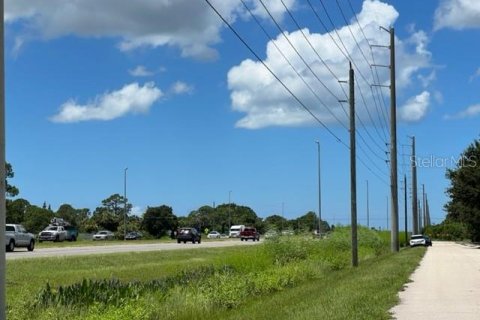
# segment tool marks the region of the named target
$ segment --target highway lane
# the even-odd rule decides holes
[[[195,244],[189,243],[185,244],[169,243],[156,243],[140,244],[136,243],[122,244],[112,244],[106,243],[102,246],[65,247],[47,248],[35,249],[32,253],[23,248],[16,248],[14,252],[6,252],[6,260],[41,258],[50,257],[79,256],[83,255],[106,254],[116,253],[135,252],[160,251],[208,248],[210,248],[254,245],[261,242],[245,241],[238,240],[214,241],[203,242],[200,244]]]

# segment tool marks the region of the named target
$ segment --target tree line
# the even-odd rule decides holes
[[[318,218],[314,212],[309,212],[295,219],[288,219],[276,214],[264,218],[258,217],[254,210],[249,207],[232,203],[219,205],[214,207],[206,205],[192,211],[186,216],[177,216],[173,211],[172,207],[165,205],[148,207],[142,215],[131,214],[132,204],[120,194],[113,194],[105,199],[92,211],[87,208],[75,208],[69,204],[62,204],[55,212],[45,201],[42,206],[32,204],[24,198],[11,199],[19,194],[19,189],[7,183],[9,178],[13,178],[14,174],[11,165],[7,163],[7,181],[6,222],[23,224],[29,231],[36,234],[45,228],[54,217],[64,219],[84,233],[93,233],[99,230],[109,230],[115,233],[118,238],[123,238],[124,232],[141,231],[153,238],[158,238],[169,235],[179,227],[194,227],[202,232],[215,230],[221,233],[228,234],[231,225],[243,225],[254,226],[262,233],[272,229],[279,232],[290,230],[296,232],[312,232],[317,229]],[[331,228],[326,221],[321,221],[323,231],[327,231]]]

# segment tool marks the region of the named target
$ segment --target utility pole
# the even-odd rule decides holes
[[[369,228],[369,187],[368,180],[366,180],[367,194],[367,202],[366,200],[367,208],[367,228]]]
[[[426,214],[427,222],[427,226],[430,226],[431,224],[430,214],[428,201],[428,197],[426,197]]]
[[[418,215],[419,219],[419,233],[422,233],[423,226],[422,225],[422,214],[421,214]],[[422,212],[422,207],[419,199],[418,201],[418,208],[420,214]]]
[[[390,120],[391,138],[390,142],[391,150],[390,154],[391,174],[391,198],[392,202],[391,217],[391,252],[399,252],[398,227],[398,187],[397,164],[397,143],[396,120],[396,88],[395,65],[395,35],[394,28],[390,27],[390,66],[390,96],[391,100],[390,111]]]
[[[390,214],[389,209],[389,198],[387,195],[386,200],[386,215],[387,221],[386,226],[386,230],[388,230],[389,222],[389,218]]]
[[[418,224],[419,220],[418,213],[417,187],[416,155],[415,144],[415,136],[411,136],[412,142],[412,154],[411,158],[412,180],[412,233],[415,234],[419,234],[419,228]]]
[[[425,186],[426,185],[422,184],[422,209],[421,214],[422,212],[423,225],[424,229],[426,226],[426,201]]]
[[[404,175],[404,216],[405,222],[404,220],[405,226],[404,224],[405,241],[405,245],[409,244],[408,243],[408,229],[407,206],[407,177],[405,173]]]
[[[5,73],[4,66],[5,66],[4,55],[4,0],[0,0],[0,14],[2,18],[2,22],[0,28],[0,106],[0,233],[0,247],[3,251],[0,255],[0,320],[6,319],[6,297],[5,293],[6,285],[6,259],[4,250],[6,246],[5,242],[6,218],[6,202],[5,198],[6,188],[5,165]]]
[[[127,193],[127,172],[128,168],[125,168],[124,171],[124,240],[126,240],[127,224]]]
[[[319,218],[317,229],[318,236],[321,237],[322,228],[321,223],[322,225],[321,214],[321,170],[320,151],[320,142],[316,140],[318,155],[318,220]]]
[[[356,189],[356,142],[355,115],[355,111],[354,72],[350,61],[349,80],[349,107],[350,115],[349,113],[350,121],[350,161],[351,183],[351,221],[352,255],[352,266],[357,268],[358,264],[358,250],[357,227],[357,212]]]

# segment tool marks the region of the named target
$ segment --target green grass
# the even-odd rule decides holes
[[[245,314],[251,319],[326,319],[330,320],[339,319],[390,319],[388,310],[398,302],[397,294],[402,288],[417,265],[425,252],[424,248],[404,249],[398,254],[388,254],[378,258],[365,261],[356,268],[349,267],[342,270],[326,273],[317,278],[293,288],[286,290],[261,298],[253,297],[248,300],[243,307],[227,312],[213,313],[205,317],[211,319],[245,319]]]
[[[359,229],[359,247],[360,267],[353,270],[350,266],[350,248],[349,229],[338,228],[328,239],[320,240],[309,237],[282,237],[257,246],[139,253],[33,259],[7,261],[7,311],[9,319],[121,319],[202,319],[208,316],[213,319],[245,319],[245,313],[251,319],[275,318],[318,319],[327,314],[340,315],[335,319],[380,319],[388,317],[388,309],[395,303],[396,295],[423,254],[424,250],[403,250],[400,254],[390,255],[388,244],[378,233],[363,228]],[[371,317],[352,317],[356,311]]]

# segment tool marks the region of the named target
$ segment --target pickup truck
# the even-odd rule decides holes
[[[46,241],[53,241],[57,242],[66,240],[67,236],[67,232],[63,226],[52,225],[48,225],[44,230],[39,233],[38,238],[39,242]]]
[[[260,235],[254,227],[245,227],[240,233],[240,237],[241,241],[246,241],[250,239],[254,241],[259,241],[260,239]]]
[[[35,239],[33,234],[26,232],[25,228],[21,225],[17,224],[6,224],[6,230],[5,234],[6,238],[6,252],[10,252],[14,251],[15,247],[26,247],[30,251],[34,250],[35,243]]]

